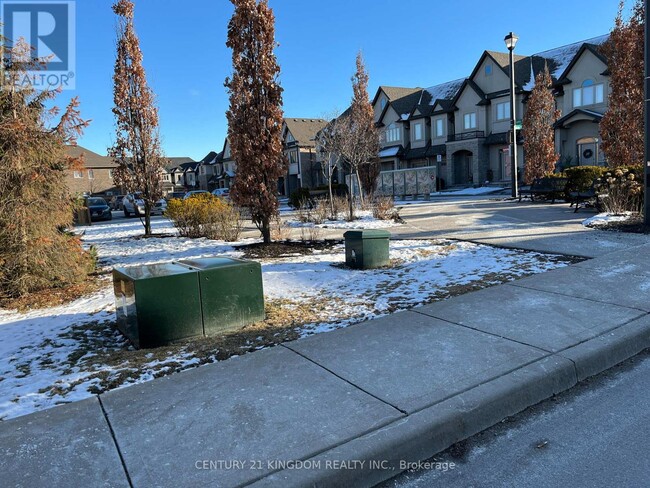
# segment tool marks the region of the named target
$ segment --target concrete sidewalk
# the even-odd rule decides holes
[[[105,394],[95,398],[0,423],[0,466],[6,486],[283,486],[370,486],[398,474],[403,462],[427,459],[437,452],[634,355],[650,345],[650,263],[646,258],[650,245],[643,245],[535,276],[298,341]]]

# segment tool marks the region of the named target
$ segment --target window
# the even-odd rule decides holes
[[[88,179],[90,179],[90,180],[94,179],[94,173],[92,169],[89,169],[88,172]]]
[[[511,109],[510,102],[504,102],[502,103],[498,103],[496,109],[496,120],[505,120],[510,118],[510,113]]]
[[[596,85],[593,80],[588,80],[584,81],[581,87],[573,90],[573,106],[577,107],[596,104],[603,103],[604,99],[604,85],[601,83]]]
[[[442,119],[436,119],[435,124],[435,133],[436,137],[440,137],[444,136],[444,120]]]
[[[110,179],[111,178],[112,179],[114,175],[114,173],[112,169],[108,171],[108,175]]]
[[[391,123],[387,128],[385,132],[385,138],[387,143],[395,142],[400,141],[401,137],[400,136],[400,130],[395,123]]]
[[[422,124],[423,123],[419,122],[414,124],[413,129],[413,140],[415,141],[419,141],[423,139],[423,129]]]
[[[382,111],[383,111],[386,105],[386,99],[382,97],[380,100],[380,107]]]
[[[469,113],[464,115],[464,128],[465,130],[470,129],[475,129],[476,127],[476,113],[472,112],[474,113]]]
[[[75,170],[73,173],[74,178],[76,178],[78,179],[83,177],[83,173],[84,172]]]
[[[485,67],[485,74],[486,76],[490,76],[492,73],[492,65],[490,64],[486,64]]]

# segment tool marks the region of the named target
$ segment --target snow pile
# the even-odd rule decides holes
[[[617,215],[606,213],[601,213],[587,219],[582,222],[583,226],[596,228],[614,222],[624,222],[629,220],[632,216],[632,212],[627,212],[622,215]]]
[[[337,229],[378,229],[394,227],[394,226],[403,225],[392,220],[381,220],[373,217],[371,211],[355,211],[357,219],[353,221],[341,220],[326,220],[318,224],[311,222],[303,222],[296,220],[288,220],[286,223],[287,226],[293,228],[312,228]]]
[[[470,196],[483,195],[501,192],[506,188],[498,187],[479,187],[477,188],[468,188],[457,190],[451,191],[439,192],[431,193],[432,196]]]

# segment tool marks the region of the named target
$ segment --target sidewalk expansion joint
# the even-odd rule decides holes
[[[114,431],[111,424],[104,406],[101,399],[101,395],[97,395],[97,397],[101,410],[110,432],[110,434],[116,449],[121,463],[129,486],[131,488],[133,488],[133,484],[129,473],[126,464],[125,460],[122,454]]]
[[[591,298],[581,297],[560,292],[556,291],[545,290],[541,290],[533,287],[520,284],[516,281],[512,282],[503,284],[507,286],[512,286],[524,289],[543,293],[547,293],[564,297],[576,299],[581,300],[589,301],[593,303],[597,303],[603,305],[611,305],[619,307],[638,311],[643,313],[641,315],[632,320],[635,320],[644,315],[650,313],[646,310],[630,306],[617,304],[618,303],[606,302],[602,301]]]
[[[432,315],[419,311],[415,309],[411,309],[410,311],[422,315],[426,317],[440,320],[449,324],[461,327],[477,332],[501,339],[538,350],[546,354],[545,357],[555,354],[554,352],[534,345],[523,342],[507,337],[491,332],[482,330],[465,324],[461,324],[442,317],[437,315]],[[638,317],[634,319],[635,321]]]
[[[315,365],[324,370],[358,390],[387,405],[398,411],[404,415],[409,415],[406,411],[401,409],[395,405],[369,392],[345,378],[308,357],[301,353],[293,349],[289,346],[285,344],[281,344],[282,347],[286,348],[310,362]]]

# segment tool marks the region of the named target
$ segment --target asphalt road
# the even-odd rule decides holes
[[[432,469],[408,472],[383,484],[381,488],[472,487],[637,487],[650,486],[650,352],[646,351],[613,369],[582,383],[573,389],[527,410],[453,447],[430,460]]]

